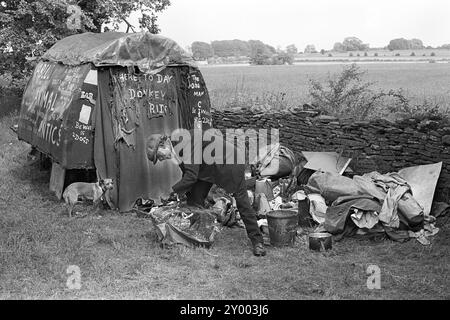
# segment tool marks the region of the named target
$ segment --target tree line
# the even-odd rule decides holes
[[[232,40],[227,40],[213,41],[209,43],[198,41],[192,42],[191,49],[194,59],[199,60],[206,60],[215,57],[223,58],[238,57],[244,57],[249,58],[252,64],[293,64],[293,56],[292,54],[297,52],[297,49],[294,53],[292,47],[287,51],[276,49],[272,46],[266,44],[259,40],[252,40],[246,41],[236,39]]]
[[[274,47],[257,40],[244,41],[235,39],[236,40],[229,40],[213,41],[209,43],[198,41],[192,42],[191,49],[195,60],[206,60],[215,57],[223,58],[236,57],[245,57],[249,58],[251,63],[256,64],[271,64],[292,63],[294,55],[300,52],[294,44],[289,45],[283,50],[279,48],[275,49]],[[366,51],[370,50],[369,44],[365,43],[357,37],[347,37],[341,42],[336,42],[331,51],[339,52]],[[427,48],[420,39],[412,39],[398,38],[390,41],[385,48],[389,50],[435,49],[429,46]],[[305,53],[318,53],[314,44],[308,44],[303,51]],[[446,44],[437,48],[450,49],[450,44]],[[320,53],[324,54],[327,50],[321,49]]]

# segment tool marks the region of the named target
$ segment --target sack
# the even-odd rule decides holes
[[[360,195],[364,194],[358,184],[354,180],[344,176],[338,174],[334,174],[329,172],[325,172],[317,171],[312,175],[308,181],[308,183],[305,187],[309,193],[317,193],[323,196],[327,203],[332,203],[338,198],[342,196],[349,196]]]
[[[293,171],[294,167],[298,165],[298,160],[293,151],[277,143],[266,148],[259,150],[259,155],[257,161],[256,169],[261,177],[270,177],[276,179],[290,175]]]
[[[418,231],[423,228],[424,222],[424,214],[423,209],[409,191],[402,196],[398,203],[398,215],[401,223],[405,224],[408,228],[410,230],[414,231]]]

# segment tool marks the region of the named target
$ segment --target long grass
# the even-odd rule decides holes
[[[429,247],[424,247],[414,240],[402,244],[389,241],[373,242],[368,240],[346,239],[333,245],[333,250],[327,253],[317,253],[308,251],[305,233],[298,237],[294,247],[280,249],[268,248],[268,255],[260,259],[252,256],[244,229],[225,229],[219,235],[214,247],[209,251],[179,247],[164,249],[160,247],[150,221],[130,214],[122,214],[112,211],[102,211],[100,215],[92,214],[84,218],[69,219],[63,204],[48,190],[49,172],[40,170],[39,166],[29,163],[26,156],[30,149],[26,143],[20,142],[9,128],[17,120],[15,115],[0,119],[0,299],[253,299],[449,299],[450,231],[446,218],[439,220],[440,232]],[[373,263],[381,268],[381,290],[368,290],[366,268]],[[66,284],[69,276],[66,269],[71,265],[79,266],[81,273],[81,290],[69,289]]]
[[[304,65],[278,66],[229,66],[225,67],[209,66],[202,66],[201,70],[210,94],[212,106],[217,109],[226,109],[234,107],[250,107],[256,105],[264,105],[269,106],[274,110],[298,106],[312,101],[309,92],[309,79],[325,81],[328,75],[342,72],[342,64],[306,64]],[[423,104],[425,100],[432,104],[438,104],[443,112],[450,110],[450,63],[376,63],[372,64],[360,64],[361,69],[367,71],[366,80],[375,83],[373,88],[387,91],[391,90],[402,89],[412,104]]]

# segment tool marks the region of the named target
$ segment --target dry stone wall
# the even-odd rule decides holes
[[[417,119],[413,118],[392,122],[382,119],[367,121],[340,120],[332,116],[322,115],[318,111],[295,108],[286,111],[264,112],[248,109],[237,109],[221,111],[212,110],[213,126],[219,129],[234,128],[244,129],[275,128],[279,129],[281,143],[290,148],[298,154],[302,151],[335,151],[353,159],[350,165],[356,174],[361,174],[372,171],[377,171],[382,173],[393,172],[406,167],[434,163],[442,161],[443,165],[435,196],[436,201],[450,201],[450,123],[448,119],[434,118]]]

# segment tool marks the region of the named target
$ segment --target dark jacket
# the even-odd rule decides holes
[[[190,164],[186,163],[182,163],[180,167],[183,173],[183,176],[181,180],[173,186],[173,191],[180,194],[188,192],[193,185],[198,180],[209,182],[217,185],[224,189],[231,194],[236,192],[245,185],[245,164],[227,164],[227,148],[229,152],[233,148],[235,157],[233,158],[236,160],[237,151],[236,147],[227,142],[218,134],[215,138],[216,143],[223,143],[223,153],[220,159],[222,159],[222,164],[216,163],[210,164],[206,164],[202,157],[201,164],[194,164],[193,160]],[[198,147],[199,142],[192,138],[191,149],[192,160],[195,149],[195,144]],[[203,154],[204,149],[212,142],[208,141],[202,141],[201,149]],[[192,130],[191,131],[191,137],[193,137]]]

